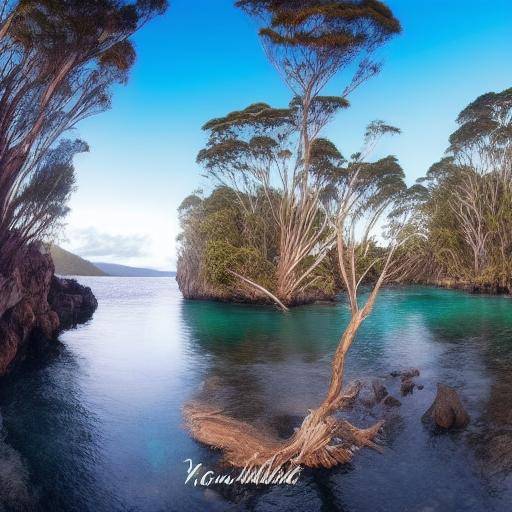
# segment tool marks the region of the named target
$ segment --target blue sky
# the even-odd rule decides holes
[[[166,15],[150,23],[135,37],[138,59],[127,85],[114,90],[112,110],[80,123],[74,135],[84,138],[90,145],[90,153],[77,158],[78,189],[71,201],[72,208],[62,245],[89,259],[162,268],[175,268],[175,239],[179,229],[176,210],[182,199],[196,188],[208,189],[212,186],[195,163],[195,156],[206,140],[200,126],[207,120],[257,101],[264,101],[276,106],[287,104],[291,95],[263,54],[254,22],[233,7],[233,0],[174,0]],[[445,150],[449,134],[455,129],[455,117],[465,105],[484,92],[502,90],[512,85],[512,7],[509,0],[388,0],[388,4],[402,23],[403,33],[379,52],[385,63],[380,75],[362,86],[350,97],[351,107],[340,115],[325,133],[348,155],[359,148],[364,128],[371,120],[381,119],[402,129],[403,133],[384,142],[379,149],[380,154],[396,154],[412,184]],[[348,78],[342,75],[329,84],[328,92],[335,94],[341,92]]]

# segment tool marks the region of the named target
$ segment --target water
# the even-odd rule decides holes
[[[327,385],[330,361],[347,314],[345,305],[303,307],[284,315],[270,308],[183,301],[173,279],[90,278],[81,280],[92,287],[101,305],[90,323],[61,335],[62,345],[44,359],[32,362],[0,384],[0,410],[4,420],[0,447],[0,510],[89,511],[306,511],[509,511],[512,500],[511,466],[497,466],[506,459],[496,440],[510,439],[512,427],[512,302],[509,298],[473,296],[459,292],[420,287],[384,289],[372,315],[363,326],[350,353],[346,378],[381,377],[396,397],[398,382],[387,375],[391,370],[419,366],[424,389],[402,399],[402,408],[387,414],[383,454],[362,450],[350,465],[332,470],[305,471],[295,487],[225,489],[184,486],[188,457],[218,471],[218,454],[190,440],[182,427],[181,406],[202,388],[229,413],[285,436],[299,423],[306,410],[320,402]],[[459,388],[473,421],[465,433],[433,434],[419,420],[433,398],[438,380]],[[384,413],[378,409],[373,412],[358,411],[358,425],[371,424]]]

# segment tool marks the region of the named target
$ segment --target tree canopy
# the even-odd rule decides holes
[[[85,118],[108,109],[110,105],[110,89],[112,84],[126,82],[129,71],[135,59],[135,52],[130,36],[153,17],[163,12],[167,5],[166,0],[138,0],[131,2],[119,0],[22,0],[17,2],[4,2],[0,17],[0,244],[2,248],[0,269],[12,264],[18,242],[11,244],[10,239],[22,238],[24,243],[43,234],[38,223],[31,228],[29,218],[23,221],[24,230],[19,229],[19,194],[26,192],[28,183],[43,179],[40,164],[66,131]]]

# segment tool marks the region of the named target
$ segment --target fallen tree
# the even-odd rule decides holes
[[[350,312],[350,320],[341,337],[333,360],[329,387],[325,398],[317,408],[310,411],[299,428],[289,440],[284,441],[273,438],[245,423],[230,417],[204,403],[192,402],[184,408],[185,422],[192,436],[197,440],[222,451],[227,462],[237,467],[269,465],[276,468],[288,464],[329,468],[349,461],[357,449],[364,447],[378,448],[375,439],[383,423],[379,422],[367,428],[360,429],[335,415],[357,398],[361,385],[356,383],[343,390],[344,371],[346,356],[364,319],[370,314],[380,289],[386,280],[400,272],[400,265],[396,267],[394,256],[398,247],[406,241],[402,232],[409,210],[406,206],[409,192],[404,183],[404,174],[395,159],[391,157],[372,163],[364,162],[368,154],[382,134],[398,131],[382,122],[371,123],[367,131],[365,148],[348,162],[338,153],[332,152],[333,157],[312,163],[318,173],[328,174],[331,178],[331,196],[324,204],[332,213],[332,223],[336,235],[339,266],[346,290]],[[368,258],[371,245],[376,243],[372,233],[380,220],[387,217],[387,244],[380,248],[380,257]],[[362,305],[359,289],[368,271],[379,268],[379,276]]]

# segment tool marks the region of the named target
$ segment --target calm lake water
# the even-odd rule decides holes
[[[43,360],[29,364],[0,384],[0,410],[4,421],[0,449],[0,478],[11,483],[0,489],[0,510],[83,511],[332,511],[368,512],[387,511],[511,511],[512,498],[512,453],[505,453],[497,441],[512,437],[512,302],[509,298],[473,296],[459,292],[420,287],[384,289],[371,317],[366,321],[350,353],[347,378],[380,377],[396,397],[399,384],[388,372],[412,366],[422,369],[418,381],[426,388],[402,399],[402,407],[386,414],[382,409],[356,411],[358,425],[370,424],[385,413],[387,422],[383,435],[384,453],[362,450],[350,465],[332,470],[305,471],[296,486],[263,488],[202,488],[184,484],[188,458],[218,470],[218,455],[191,440],[182,428],[181,405],[201,390],[232,415],[258,424],[286,436],[322,398],[328,382],[330,361],[348,313],[343,304],[302,307],[284,315],[270,308],[183,301],[173,279],[119,278],[83,278],[82,282],[92,287],[100,305],[92,321],[61,336],[62,346]],[[437,381],[457,387],[473,420],[465,432],[445,434],[430,433],[419,420],[434,398]]]

